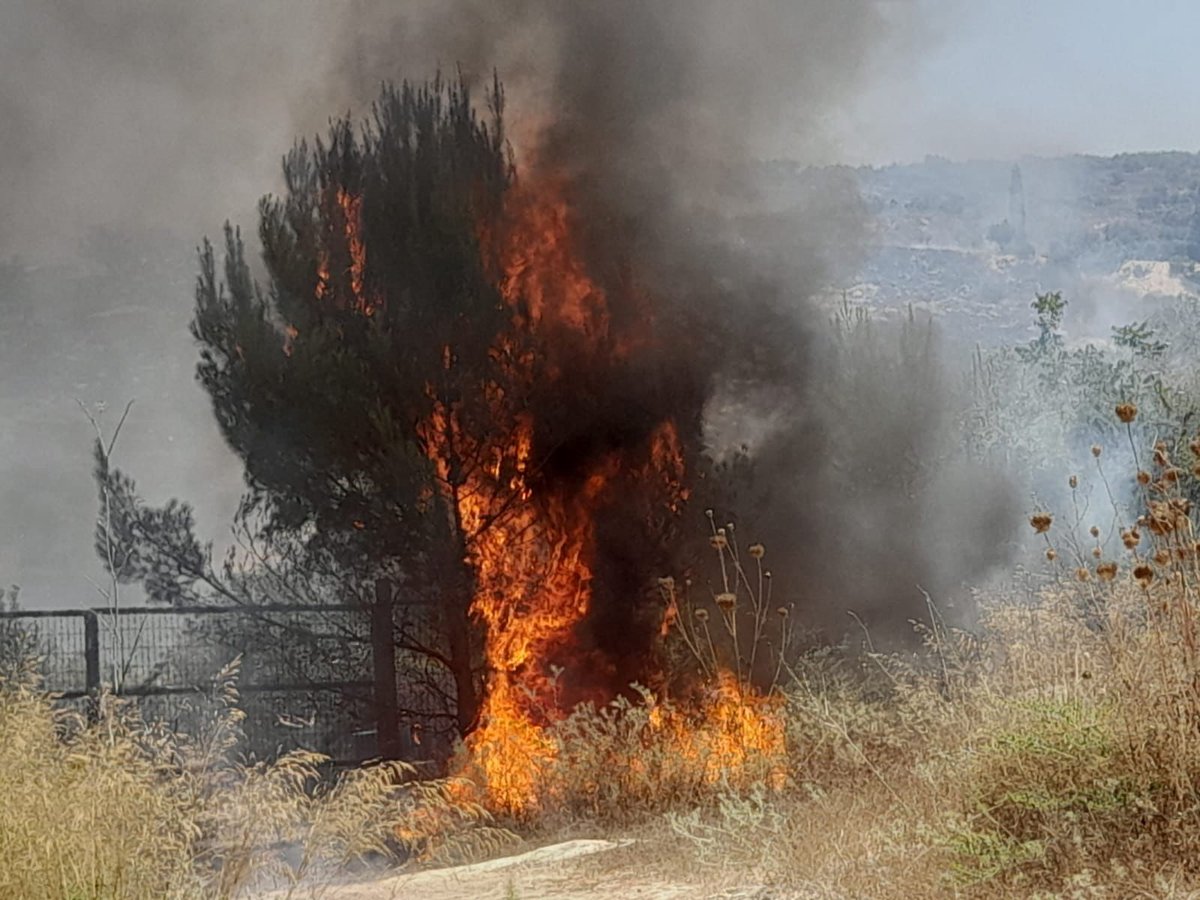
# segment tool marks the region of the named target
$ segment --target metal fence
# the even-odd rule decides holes
[[[0,611],[0,618],[27,631],[39,647],[44,686],[64,703],[84,709],[103,686],[137,702],[145,719],[164,722],[177,731],[195,734],[216,709],[214,676],[235,658],[242,659],[237,685],[245,715],[246,754],[263,760],[298,747],[324,753],[341,765],[351,765],[380,755],[412,759],[428,755],[429,747],[418,747],[413,738],[422,729],[402,720],[397,710],[420,707],[406,692],[402,659],[398,681],[391,599],[382,595],[375,609],[352,606],[157,607],[101,608],[46,611]]]

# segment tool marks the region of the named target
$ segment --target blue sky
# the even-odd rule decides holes
[[[916,51],[902,54],[903,62],[885,71],[838,124],[840,155],[848,161],[881,163],[918,159],[931,152],[958,159],[1080,152],[1107,154],[1133,150],[1200,149],[1200,0],[1151,0],[1142,4],[1120,0],[958,0],[926,0],[933,13]]]

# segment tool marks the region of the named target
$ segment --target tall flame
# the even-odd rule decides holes
[[[587,614],[591,602],[595,535],[591,509],[607,490],[622,461],[614,454],[601,456],[584,475],[582,487],[560,488],[540,483],[536,492],[530,482],[534,422],[524,413],[507,430],[499,420],[492,447],[470,449],[495,462],[466,476],[469,483],[454,486],[453,497],[476,584],[471,610],[486,628],[485,656],[489,680],[478,727],[469,737],[468,747],[482,771],[491,805],[510,812],[524,809],[535,800],[539,763],[553,757],[554,749],[543,728],[559,714],[553,663],[571,645],[574,626]],[[500,290],[512,309],[514,328],[565,327],[590,342],[605,339],[609,325],[605,294],[580,264],[570,241],[567,205],[552,190],[540,195],[524,194],[513,208],[513,220],[498,246]],[[423,434],[442,483],[451,487],[451,454],[470,440],[457,423],[455,410],[437,402]],[[555,378],[556,372],[533,371],[530,359],[517,359],[512,377],[527,380]]]
[[[419,430],[475,579],[470,614],[484,625],[487,686],[477,726],[466,741],[492,809],[515,814],[537,804],[542,768],[557,752],[545,727],[562,716],[556,661],[570,659],[576,627],[590,610],[596,548],[594,510],[610,497],[619,474],[643,487],[673,515],[686,499],[683,456],[675,423],[665,418],[633,459],[618,449],[595,455],[578,476],[563,483],[538,478],[534,447],[537,423],[529,412],[508,409],[506,386],[493,383],[480,387],[493,420],[482,435],[463,426],[460,406],[439,397],[431,383],[432,412]],[[589,274],[570,231],[570,211],[561,183],[545,178],[534,191],[522,186],[514,192],[503,233],[481,235],[487,257],[496,261],[496,282],[509,307],[512,333],[496,335],[493,352],[511,383],[553,385],[563,375],[555,362],[513,351],[515,330],[541,336],[569,334],[582,352],[601,351],[621,357],[647,338],[639,334],[613,334],[606,292]],[[682,764],[704,769],[704,777],[714,781],[725,768],[743,766],[750,756],[778,757],[783,734],[774,705],[753,695],[729,673],[722,673],[699,727],[677,716],[651,718],[653,728]],[[370,317],[381,303],[368,287],[361,198],[338,187],[333,241],[318,256],[316,298],[348,297],[342,302]],[[456,365],[453,347],[443,348],[442,365],[449,372]],[[335,292],[332,259],[344,265]],[[284,349],[288,353],[298,333],[289,328]],[[462,466],[463,459],[484,460],[484,465]]]

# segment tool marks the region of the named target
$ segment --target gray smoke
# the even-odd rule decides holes
[[[763,196],[758,164],[778,146],[803,161],[830,153],[825,124],[875,70],[919,35],[915,4],[854,0],[836,5],[782,0],[570,3],[530,0],[502,4],[460,0],[408,6],[384,28],[386,3],[359,3],[360,17],[347,23],[356,56],[344,71],[399,78],[452,65],[482,87],[497,69],[509,89],[511,132],[524,171],[550,170],[568,179],[575,227],[594,274],[607,283],[615,321],[621,318],[621,281],[627,266],[653,296],[659,314],[675,328],[637,382],[614,384],[631,430],[638,415],[683,417],[700,407],[713,444],[752,443],[752,477],[727,504],[744,537],[769,543],[781,601],[793,601],[809,623],[835,635],[849,624],[846,609],[855,610],[883,641],[909,632],[908,618],[925,614],[925,592],[944,605],[1005,556],[1017,508],[1003,478],[966,464],[956,452],[955,394],[945,377],[935,339],[915,323],[905,333],[849,322],[833,328],[813,298],[854,259],[869,225],[853,180],[836,171],[811,179],[811,192],[790,202]],[[631,612],[600,586],[593,635],[601,646],[629,643]],[[579,428],[612,433],[612,424],[594,420]]]
[[[3,474],[0,478],[0,578],[23,584],[22,601],[32,606],[82,606],[101,602],[89,579],[100,574],[91,546],[97,503],[90,472],[91,428],[75,402],[108,404],[103,424],[111,429],[127,399],[137,401],[117,449],[120,462],[139,475],[150,500],[159,502],[174,494],[194,500],[210,536],[223,534],[241,487],[238,468],[220,440],[205,397],[193,381],[195,350],[187,331],[196,267],[194,249],[204,233],[216,234],[226,217],[251,222],[258,197],[279,183],[279,160],[298,128],[316,129],[331,111],[306,104],[309,93],[329,77],[338,50],[327,41],[341,4],[283,0],[137,3],[126,0],[5,0],[0,6],[0,357]]]
[[[18,252],[31,259],[61,258],[90,226],[105,225],[144,230],[166,229],[188,246],[233,214],[252,211],[256,197],[278,180],[278,160],[299,122],[306,126],[304,100],[332,66],[327,35],[339,4],[284,0],[132,3],[127,0],[7,0],[0,9],[0,186],[6,201],[0,221],[0,254]]]
[[[372,77],[418,77],[437,68],[457,67],[468,79],[485,84],[498,70],[510,96],[509,113],[518,154],[536,145],[540,157],[573,174],[579,194],[599,204],[580,218],[607,227],[614,221],[633,222],[668,253],[703,222],[678,220],[699,207],[704,215],[729,217],[758,209],[764,198],[757,195],[749,164],[779,153],[808,162],[830,154],[823,118],[852,99],[863,79],[903,44],[912,27],[897,24],[916,4],[857,0],[836,4],[758,0],[736,4],[707,0],[656,2],[555,3],[548,0],[410,2],[389,20],[390,2],[361,0],[343,23],[353,55],[342,68],[360,95]],[[853,216],[856,206],[849,202],[823,210],[832,220],[838,208]]]
[[[508,90],[510,130],[521,166],[552,166],[567,177],[591,265],[610,279],[628,261],[649,289],[711,333],[704,342],[683,341],[660,365],[706,390],[709,424],[726,444],[740,440],[729,412],[755,405],[773,414],[759,416],[755,500],[734,511],[770,545],[777,578],[816,619],[841,624],[848,606],[890,624],[913,611],[913,586],[946,592],[993,561],[1011,515],[998,490],[976,491],[969,508],[947,484],[980,483],[947,463],[926,480],[888,479],[872,456],[882,440],[940,460],[945,456],[948,394],[933,376],[920,393],[894,391],[900,368],[881,350],[852,357],[829,346],[833,335],[810,299],[855,258],[869,224],[851,179],[834,172],[802,199],[766,196],[756,163],[776,156],[814,163],[838,156],[827,125],[868,81],[904,62],[925,33],[915,0],[848,0],[836,4],[801,0],[606,0],[602,2],[447,0],[220,0],[134,4],[118,0],[8,0],[0,11],[0,187],[0,258],[59,259],[72,254],[101,226],[131,242],[137,252],[187,256],[202,234],[214,234],[226,217],[250,226],[258,196],[279,188],[279,158],[297,134],[313,134],[332,114],[364,112],[382,80],[425,79],[440,67],[483,85],[498,71]],[[77,370],[103,364],[110,377],[51,398],[61,414],[74,417],[72,393],[117,406],[154,379],[134,383],[127,359],[139,344],[167,341],[165,353],[186,363],[152,386],[161,402],[139,413],[156,417],[151,432],[173,443],[139,440],[137,412],[128,429],[122,464],[140,476],[153,501],[172,493],[200,500],[199,516],[216,530],[229,511],[212,499],[236,495],[237,465],[226,457],[189,374],[195,353],[183,327],[191,304],[186,271],[136,287],[114,283],[62,315],[58,335],[67,344],[91,334],[90,313],[134,302],[163,311],[174,338],[146,331],[145,316],[132,315],[121,343],[86,344]],[[86,559],[91,543],[86,423],[78,422],[73,505],[88,514],[62,518],[50,551],[30,551],[26,560]],[[7,507],[28,507],[31,481],[57,482],[60,472],[22,472],[21,484],[5,484]],[[968,535],[975,550],[950,563],[933,549],[947,534]],[[40,461],[43,440],[16,436],[8,458]],[[847,466],[873,472],[846,501]],[[850,378],[838,367],[861,366]]]

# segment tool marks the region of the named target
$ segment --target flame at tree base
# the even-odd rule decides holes
[[[456,762],[457,771],[465,780],[461,799],[480,803],[494,813],[516,818],[530,817],[561,804],[588,807],[604,802],[644,807],[676,797],[694,797],[697,790],[720,788],[745,789],[759,784],[771,790],[783,790],[789,777],[783,699],[776,694],[764,695],[740,683],[731,672],[721,671],[701,702],[688,707],[662,702],[648,692],[635,704],[617,701],[605,709],[577,711],[543,728],[527,724],[516,707],[511,718],[496,717],[493,727],[480,729],[467,740],[465,755]],[[510,686],[496,689],[493,709],[502,706]]]
[[[786,781],[786,741],[782,698],[777,695],[763,695],[743,684],[729,670],[721,670],[703,706],[691,712],[657,707],[651,708],[651,724],[662,750],[675,760],[675,777],[684,780],[698,776],[706,784],[724,783],[733,786],[744,786],[760,780],[776,790]]]
[[[469,736],[466,746],[470,756],[470,766],[484,793],[485,805],[494,812],[514,815],[536,809],[546,769],[557,756],[557,744],[547,731],[530,721],[515,695],[517,688],[507,673],[498,673],[491,682],[486,705],[487,723]]]
[[[644,320],[617,332],[610,317],[606,290],[590,277],[571,230],[571,211],[560,179],[546,178],[514,191],[503,228],[481,235],[486,258],[497,260],[496,285],[511,311],[510,331],[495,338],[496,358],[508,361],[491,382],[477,386],[487,403],[488,427],[472,434],[462,425],[459,401],[443,401],[429,385],[434,411],[421,430],[427,454],[435,466],[452,528],[461,536],[474,583],[471,615],[484,626],[484,658],[488,679],[476,729],[468,737],[462,771],[480,786],[483,804],[499,814],[518,815],[534,811],[556,790],[553,772],[565,751],[556,726],[570,715],[558,702],[559,674],[574,688],[604,691],[618,685],[595,683],[595,675],[572,666],[581,655],[576,629],[590,611],[598,552],[595,521],[600,510],[624,509],[634,493],[654,521],[676,517],[688,495],[678,431],[674,420],[646,421],[618,441],[550,466],[557,439],[539,440],[543,423],[519,398],[531,387],[570,398],[577,386],[569,377],[575,366],[602,380],[621,370],[631,354],[654,352],[652,330]],[[782,758],[783,729],[776,705],[722,673],[704,709],[667,715],[655,705],[639,742],[660,744],[673,762],[710,784],[755,769],[758,761]],[[453,375],[454,348],[443,349],[446,372]]]

